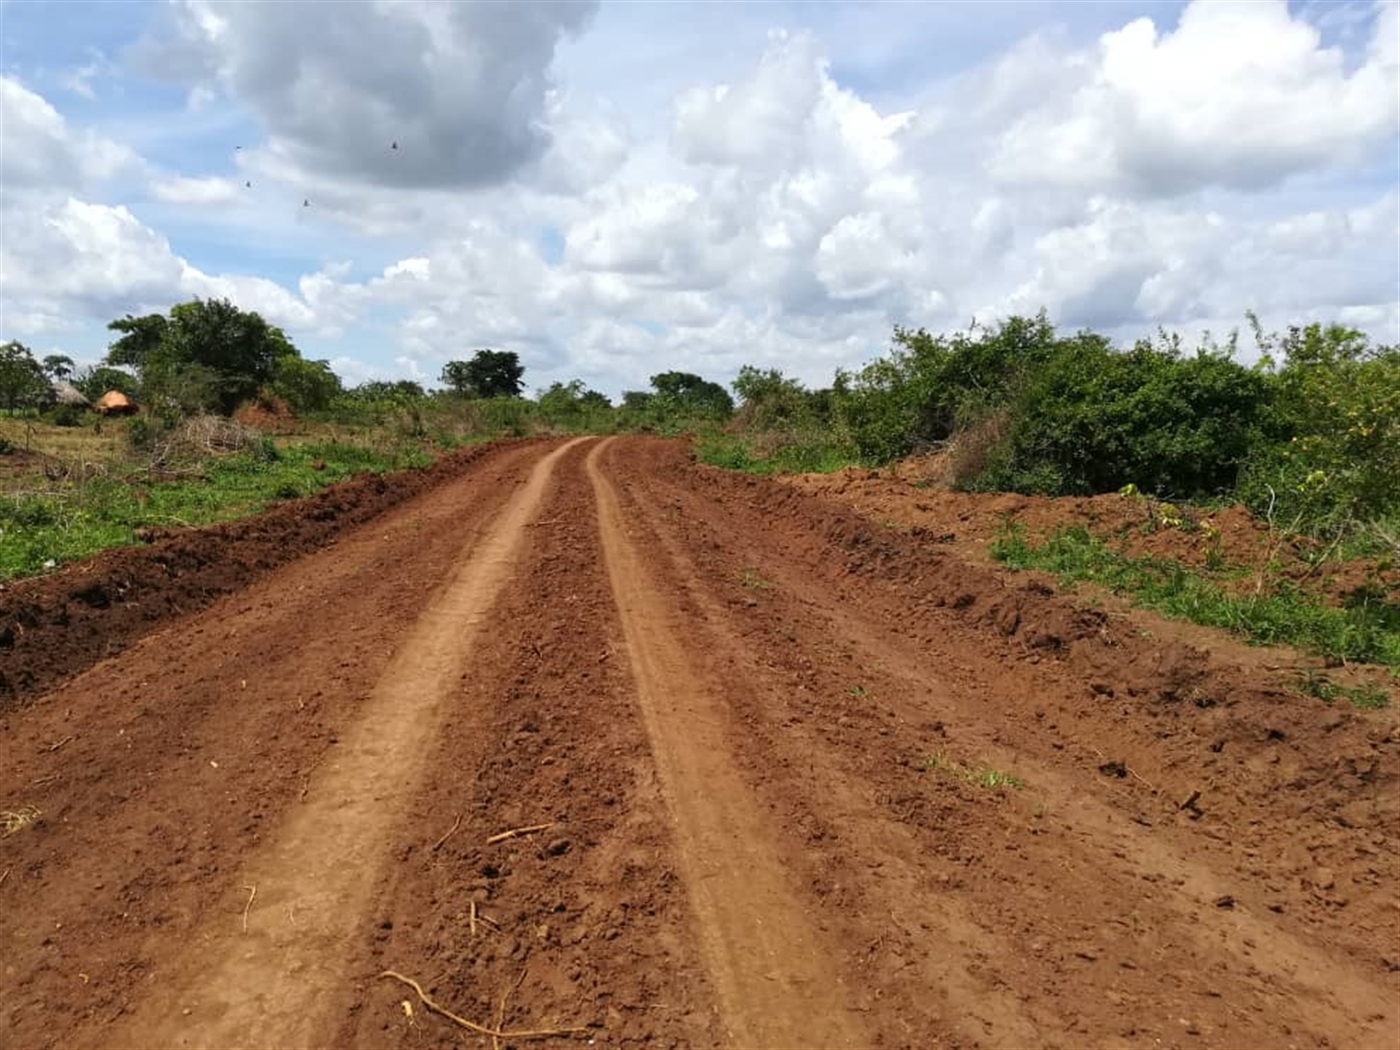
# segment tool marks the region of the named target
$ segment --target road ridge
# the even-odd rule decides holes
[[[719,999],[725,1031],[734,1045],[859,1046],[869,1042],[869,1034],[849,1011],[846,992],[804,908],[768,845],[772,840],[753,797],[730,758],[710,684],[699,678],[677,637],[677,611],[655,586],[630,541],[615,489],[599,467],[599,458],[612,442],[610,438],[591,450],[584,464],[595,493],[601,546],[622,627],[638,700],[667,803],[674,817],[677,847],[702,949]]]
[[[294,1047],[318,1045],[322,1027],[317,997],[344,980],[348,945],[369,916],[376,874],[392,825],[416,789],[422,770],[421,755],[442,717],[442,703],[470,662],[473,639],[484,625],[525,544],[528,524],[537,515],[557,462],[582,439],[566,443],[543,457],[479,538],[468,537],[449,581],[432,600],[372,691],[334,753],[310,779],[305,800],[244,866],[242,897],[195,937],[188,958],[104,1041],[109,1045],[153,1046]]]

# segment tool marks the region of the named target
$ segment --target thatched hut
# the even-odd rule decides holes
[[[52,402],[61,405],[69,405],[79,408],[88,408],[92,404],[89,400],[76,386],[65,380],[60,380],[52,383]]]
[[[110,390],[97,400],[93,406],[95,411],[105,416],[118,416],[131,415],[139,412],[139,407],[131,398],[119,391]]]

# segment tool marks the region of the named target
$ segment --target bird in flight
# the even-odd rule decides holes
[[[250,188],[251,188],[251,181],[245,181],[245,187]]]
[[[309,199],[304,199],[303,203],[303,207],[309,207]]]
[[[391,150],[398,150],[398,145],[397,141],[391,142]]]

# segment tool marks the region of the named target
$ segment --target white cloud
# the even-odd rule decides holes
[[[725,378],[744,362],[782,367],[815,384],[881,350],[894,323],[943,327],[1046,307],[1057,320],[1129,337],[1156,327],[1230,327],[1252,306],[1270,322],[1339,318],[1400,341],[1399,169],[1382,151],[1396,140],[1396,4],[1338,22],[1359,34],[1346,55],[1323,47],[1307,13],[1264,4],[1188,10],[1175,28],[1131,19],[1087,49],[1048,27],[946,80],[931,74],[909,92],[856,90],[827,59],[829,41],[803,30],[748,37],[717,54],[657,73],[657,82],[686,85],[671,98],[655,99],[642,72],[629,95],[598,96],[550,78],[556,43],[582,26],[587,11],[512,4],[505,24],[484,24],[486,5],[356,5],[330,14],[317,5],[176,4],[184,25],[172,46],[144,50],[224,124],[222,149],[161,150],[158,170],[102,134],[69,125],[45,100],[12,80],[5,82],[4,185],[4,325],[35,330],[222,294],[280,324],[349,377],[436,376],[442,362],[487,345],[521,352],[532,388],[575,376],[614,393],[670,366]],[[112,179],[144,171],[148,196],[130,201]],[[680,64],[686,49],[658,40],[659,53]],[[622,67],[644,71],[650,58],[629,53]],[[173,105],[182,129],[205,120]],[[587,51],[606,62],[609,49],[590,39]],[[493,111],[502,91],[524,93]],[[1219,34],[1245,41],[1221,51]],[[372,47],[350,31],[379,33]]]
[[[152,182],[151,191],[154,197],[170,203],[200,205],[224,204],[238,199],[240,184],[231,179],[217,176],[187,177],[177,175],[159,178]]]
[[[1366,61],[1350,72],[1340,49],[1321,47],[1318,29],[1290,13],[1284,0],[1238,3],[1197,1],[1187,7],[1176,30],[1164,34],[1146,17],[1103,36],[1093,57],[1076,61],[1083,82],[1071,96],[1051,92],[1001,135],[989,164],[993,176],[1009,184],[1047,182],[1081,187],[1120,188],[1146,194],[1174,194],[1213,184],[1246,189],[1268,186],[1296,173],[1355,160],[1394,140],[1400,118],[1400,74],[1396,57],[1400,10],[1393,2],[1380,5]]]
[[[54,191],[63,188],[77,188],[113,177],[137,163],[136,155],[125,146],[90,131],[75,131],[49,102],[11,76],[0,76],[0,127],[3,131],[0,152],[0,184],[6,195],[33,190]]]

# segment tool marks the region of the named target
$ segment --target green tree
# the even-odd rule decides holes
[[[342,393],[342,383],[326,360],[307,360],[297,356],[284,356],[279,359],[271,388],[297,413],[323,411]]]
[[[50,388],[41,368],[29,349],[17,340],[0,345],[0,402],[13,414],[17,408],[30,407],[37,404],[45,398]]]
[[[1263,355],[1260,369],[1269,390],[1269,408],[1240,493],[1253,510],[1271,513],[1279,524],[1296,523],[1314,533],[1344,533],[1360,523],[1400,515],[1400,347],[1373,346],[1362,332],[1339,325],[1294,326],[1285,335],[1266,336],[1253,316],[1249,317]]]
[[[169,323],[165,315],[155,314],[136,317],[129,314],[125,317],[111,322],[108,326],[109,330],[122,333],[121,337],[109,345],[106,363],[113,366],[127,366],[141,373],[148,361],[155,358],[165,341]]]
[[[786,377],[777,369],[764,370],[753,366],[744,365],[731,385],[741,402],[739,415],[746,426],[757,429],[788,427],[815,420],[819,417],[819,407],[817,401],[798,380]]]
[[[694,374],[674,371],[651,376],[650,382],[655,392],[655,400],[651,407],[670,417],[694,417],[715,420],[725,420],[734,413],[733,399],[723,387]]]
[[[67,380],[73,373],[76,366],[74,360],[66,355],[52,354],[44,357],[40,365],[43,372],[50,380],[55,381]]]
[[[1145,492],[1176,496],[1218,495],[1234,487],[1267,403],[1264,377],[1221,354],[1204,349],[1190,357],[1181,353],[1173,340],[1157,346],[1142,341],[1126,353],[1113,350],[1101,337],[1083,333],[1059,342],[1057,353],[1030,377],[1012,405],[1007,467],[997,487],[1046,488],[1053,494],[1107,492],[1132,483]],[[1028,478],[1041,478],[1041,485],[1027,485]]]
[[[195,300],[173,306],[167,318],[160,315],[129,316],[110,323],[109,328],[123,335],[110,346],[106,364],[132,366],[140,375],[144,396],[149,400],[165,399],[183,411],[195,407],[216,409],[227,415],[273,380],[280,359],[299,355],[284,333],[254,312],[242,310],[226,299]]]
[[[611,421],[612,407],[607,397],[599,392],[588,389],[582,381],[576,379],[566,383],[556,382],[538,395],[538,403],[541,417],[550,424],[566,428],[595,430],[603,428]]]
[[[442,368],[441,381],[459,396],[483,398],[519,397],[523,391],[522,378],[525,370],[515,352],[483,349],[477,351],[470,361],[450,361]]]

